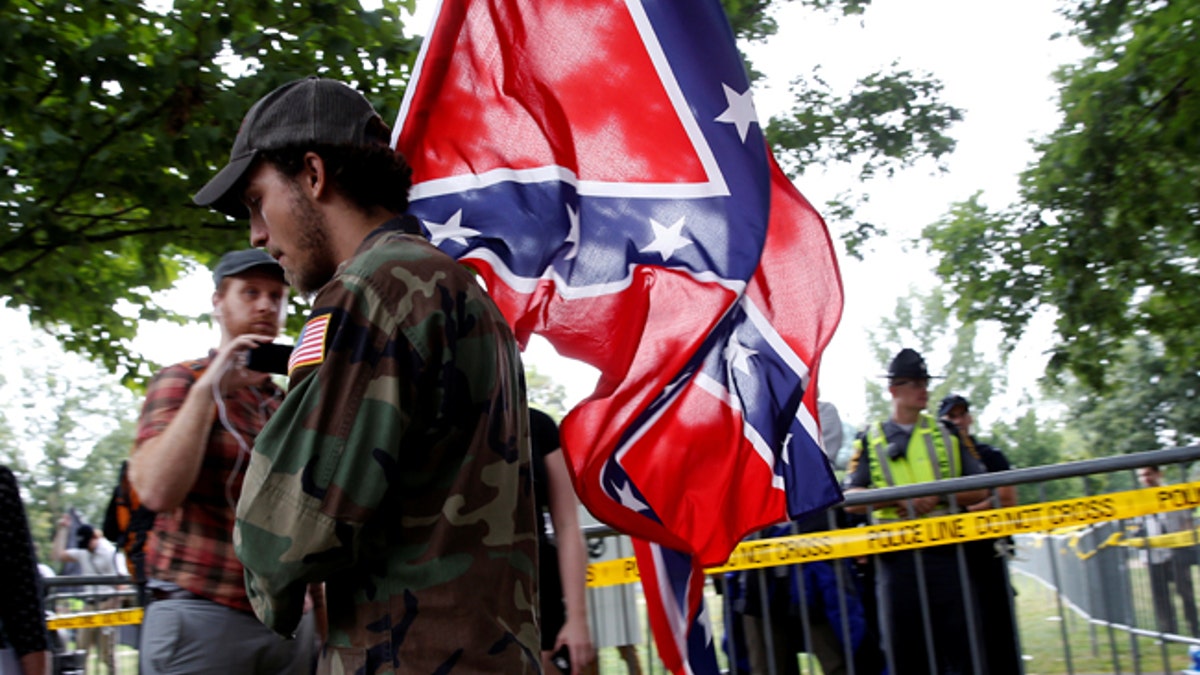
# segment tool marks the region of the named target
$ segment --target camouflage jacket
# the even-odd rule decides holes
[[[246,571],[247,590],[257,616],[274,631],[289,635],[301,617],[307,582],[325,581],[330,633],[319,664],[322,673],[539,673],[536,585],[537,552],[524,379],[518,348],[505,320],[468,271],[420,237],[401,232],[395,219],[371,234],[318,295],[290,363],[290,388],[282,406],[257,438],[238,506],[234,541]]]

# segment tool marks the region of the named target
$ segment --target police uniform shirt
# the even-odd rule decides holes
[[[850,462],[843,487],[854,488],[887,487],[872,485],[870,461],[872,453],[868,451],[866,438],[867,432],[863,431],[856,439],[854,445],[855,452]],[[889,419],[882,426],[888,446],[903,444],[907,448],[915,424],[902,425]],[[981,474],[987,471],[978,459],[960,439],[959,446],[959,464],[962,476]],[[947,425],[950,435],[956,435],[952,426]]]

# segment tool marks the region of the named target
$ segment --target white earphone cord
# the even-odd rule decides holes
[[[239,451],[236,463],[225,484],[225,494],[227,502],[232,510],[236,512],[236,502],[232,493],[234,481],[240,473],[245,457],[250,454],[250,447],[241,434],[237,431],[229,420],[225,403],[220,390],[220,382],[224,375],[235,367],[236,362],[231,360],[221,375],[212,382],[212,394],[218,410],[218,416],[222,425],[234,438],[238,444]],[[265,413],[266,402],[259,394],[255,387],[250,389],[258,403],[258,411],[260,416]]]

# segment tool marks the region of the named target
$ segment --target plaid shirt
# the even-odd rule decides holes
[[[235,555],[232,540],[235,510],[251,448],[259,431],[279,406],[284,393],[269,381],[264,387],[243,389],[223,397],[228,421],[245,442],[245,456],[236,437],[225,428],[218,413],[214,414],[207,450],[198,477],[181,506],[172,511],[158,514],[152,536],[146,546],[146,567],[149,578],[171,582],[193,593],[241,611],[252,611],[245,589],[242,566]],[[135,449],[163,432],[183,404],[190,388],[209,364],[214,353],[210,352],[208,357],[171,366],[159,372],[149,385],[138,426]]]

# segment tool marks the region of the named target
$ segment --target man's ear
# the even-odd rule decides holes
[[[326,173],[323,158],[316,153],[311,151],[306,153],[303,159],[304,168],[300,176],[301,186],[312,198],[317,199],[321,197],[326,187]]]

